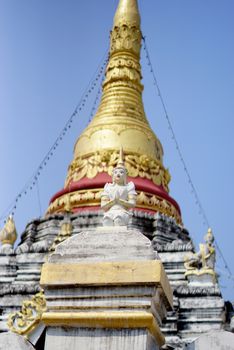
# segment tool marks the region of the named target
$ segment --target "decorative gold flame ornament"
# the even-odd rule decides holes
[[[64,189],[55,195],[48,210],[48,214],[64,211],[64,206],[66,195],[71,199],[72,212],[80,210],[82,203],[82,208],[94,206],[100,206],[100,199],[93,195],[93,202],[83,203],[83,196],[80,202],[73,200],[75,194],[86,190],[87,194],[103,187],[110,179],[113,169],[117,164],[120,145],[123,145],[126,167],[130,180],[134,182],[138,192],[143,192],[149,195],[159,197],[169,203],[174,209],[176,221],[181,222],[179,205],[168,195],[170,175],[163,165],[163,149],[161,143],[152,130],[146,117],[142,99],[143,86],[141,82],[142,76],[141,72],[140,57],[142,35],[140,25],[140,17],[137,0],[120,0],[114,19],[113,27],[110,37],[109,61],[106,70],[101,101],[96,114],[88,126],[79,137],[74,148],[74,158],[69,167]],[[149,206],[149,210],[155,211],[155,206]],[[138,204],[137,209],[144,209]]]
[[[21,311],[13,313],[9,315],[7,324],[9,328],[9,330],[15,333],[22,335],[27,335],[31,333],[40,322],[42,315],[46,310],[46,302],[43,291],[42,291],[33,296],[31,300],[24,301],[22,305]]]
[[[0,241],[2,245],[8,245],[13,246],[17,238],[17,233],[14,220],[12,216],[9,216],[4,227],[3,228],[0,232]]]
[[[84,158],[76,158],[70,165],[68,175],[65,186],[69,186],[70,182],[75,182],[85,177],[92,179],[96,177],[100,173],[106,172],[111,176],[113,170],[116,166],[118,161],[118,155],[119,155],[117,150],[99,150],[94,153],[88,157]],[[138,154],[135,152],[125,151],[125,163],[129,176],[134,178],[138,177],[145,178],[151,180],[155,184],[159,186],[161,185],[167,192],[169,191],[168,186],[170,179],[170,175],[168,170],[164,169],[163,165],[156,160],[151,158],[144,154]]]

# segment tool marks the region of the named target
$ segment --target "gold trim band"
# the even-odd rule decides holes
[[[111,177],[112,175],[113,168],[117,165],[119,156],[118,150],[114,150],[95,151],[77,158],[73,160],[69,167],[67,178],[65,183],[65,187],[69,186],[69,182],[75,182],[85,177],[92,179],[100,173],[107,172]],[[168,192],[169,190],[168,185],[171,178],[168,170],[163,167],[162,160],[162,152],[160,146],[158,145],[157,159],[138,153],[125,151],[125,163],[129,176],[145,178],[151,180],[155,184],[164,188]],[[120,127],[126,130],[126,126],[115,124],[114,125],[114,131]],[[144,130],[144,124],[140,126],[140,131]],[[156,146],[159,142],[154,135]],[[106,124],[104,128],[108,128]],[[151,129],[149,133],[152,133]]]
[[[52,202],[47,210],[47,214],[57,213],[66,211],[66,208],[68,208],[70,212],[73,208],[85,207],[100,206],[100,202],[101,194],[103,191],[102,187],[95,189],[90,189],[75,191],[61,196],[56,199]],[[148,209],[154,211],[159,212],[170,217],[174,218],[178,224],[182,223],[181,217],[179,213],[175,207],[168,201],[157,196],[146,192],[140,191],[142,192],[137,191],[137,199],[136,208],[141,208]]]
[[[143,285],[148,284],[155,285],[161,288],[165,297],[167,303],[172,307],[173,303],[173,296],[172,291],[161,261],[159,260],[151,260],[147,261],[135,261],[113,262],[77,263],[45,263],[42,268],[40,285],[47,288],[49,287],[75,285],[77,286],[82,285],[90,286],[137,285]]]
[[[42,315],[42,321],[48,326],[67,326],[85,328],[106,328],[119,329],[123,328],[127,329],[132,328],[147,328],[150,333],[156,340],[159,346],[161,346],[165,343],[165,339],[161,331],[152,314],[147,312],[121,312],[118,311],[114,312],[90,312],[68,313],[63,313],[47,312]]]

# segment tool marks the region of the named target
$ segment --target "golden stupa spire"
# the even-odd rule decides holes
[[[48,212],[52,213],[64,210],[66,199],[68,195],[72,210],[94,206],[100,206],[100,197],[101,189],[108,180],[107,173],[110,177],[113,169],[117,166],[119,159],[119,148],[123,146],[124,156],[124,162],[129,176],[135,182],[136,188],[140,192],[138,206],[150,210],[163,212],[180,220],[179,207],[167,194],[170,177],[168,170],[163,167],[163,150],[160,142],[152,130],[145,114],[142,97],[143,90],[140,58],[142,35],[140,25],[141,23],[137,0],[120,0],[116,11],[110,36],[109,60],[106,69],[101,100],[97,111],[93,119],[79,137],[74,148],[74,158],[69,167],[64,189],[53,197]]]
[[[140,16],[138,8],[137,0],[120,0],[119,3],[114,19],[114,27],[119,26],[123,24],[127,24],[131,23],[133,25],[140,27]]]
[[[161,143],[151,129],[145,114],[142,98],[143,85],[141,83],[141,76],[140,53],[142,36],[140,26],[140,16],[138,8],[137,0],[120,0],[114,19],[113,27],[110,37],[110,44],[109,61],[106,70],[105,80],[103,84],[103,92],[100,104],[96,114],[91,122],[78,139],[74,149],[74,160],[71,164],[66,181],[66,186],[71,182],[77,181],[84,177],[92,178],[104,170],[98,164],[103,163],[102,155],[109,163],[105,169],[110,175],[114,164],[114,154],[116,154],[116,163],[118,159],[118,151],[121,144],[124,149],[126,165],[128,170],[129,176],[142,176],[152,180],[155,184],[160,185],[168,192],[169,175],[162,165],[163,152]],[[131,164],[133,165],[129,166],[129,156]]]

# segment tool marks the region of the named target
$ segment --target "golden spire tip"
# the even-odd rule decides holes
[[[140,26],[140,15],[137,0],[120,0],[115,14],[114,21],[114,27],[117,26],[121,25],[125,23],[131,24],[133,25]]]

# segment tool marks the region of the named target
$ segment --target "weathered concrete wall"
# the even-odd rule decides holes
[[[35,348],[22,336],[18,335],[14,333],[8,332],[9,333],[4,333],[0,334],[0,350],[35,350]]]
[[[106,350],[114,349],[119,350],[124,349],[133,350],[157,350],[159,349],[152,338],[145,329],[137,329],[133,330],[125,329],[118,330],[104,329],[92,329],[50,328],[47,333],[45,349],[64,350],[78,349],[91,350],[97,349]]]
[[[224,331],[215,331],[217,332],[212,332],[203,335],[190,344],[186,346],[186,350],[209,350],[207,349],[214,350],[234,350],[234,334]]]

